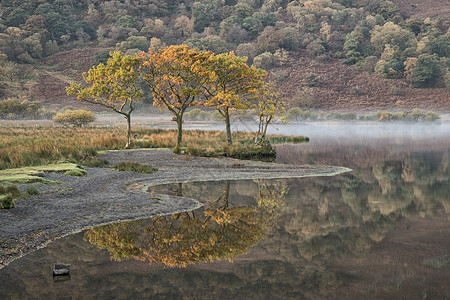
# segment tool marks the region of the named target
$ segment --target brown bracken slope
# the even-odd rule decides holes
[[[449,92],[444,88],[423,89],[411,88],[404,79],[382,79],[366,71],[360,70],[353,66],[344,65],[340,60],[334,59],[323,62],[313,62],[305,56],[300,56],[281,70],[276,70],[274,74],[281,73],[284,79],[280,81],[280,90],[286,99],[292,99],[289,103],[295,106],[301,100],[296,100],[295,94],[299,94],[299,90],[303,90],[302,83],[307,73],[313,73],[321,77],[318,86],[306,89],[316,109],[328,111],[332,110],[343,111],[367,111],[383,109],[393,110],[397,109],[402,110],[414,108],[429,109],[444,112],[450,111]],[[398,94],[391,92],[392,87],[396,87],[400,90]]]
[[[370,73],[360,70],[353,66],[344,65],[340,60],[334,59],[322,62],[311,61],[306,55],[299,54],[281,67],[270,71],[275,74],[272,78],[277,79],[282,95],[290,105],[295,106],[299,105],[298,95],[306,74],[313,73],[320,76],[319,86],[307,89],[306,93],[310,95],[312,103],[316,110],[331,111],[372,111],[381,109],[398,110],[406,110],[414,108],[428,109],[443,112],[450,112],[449,92],[444,88],[422,89],[411,88],[404,79],[381,79]],[[73,50],[56,54],[41,61],[42,66],[39,71],[39,80],[34,89],[36,97],[46,105],[61,107],[69,105],[76,106],[87,106],[71,96],[66,95],[65,88],[70,82],[82,80],[81,74],[89,69],[92,65],[94,54],[99,48],[86,48]],[[391,91],[391,87],[397,87],[400,91],[398,95],[394,95]],[[88,108],[96,110],[102,107],[92,106]]]

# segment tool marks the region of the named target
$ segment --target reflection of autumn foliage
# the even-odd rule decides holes
[[[131,257],[152,263],[162,263],[170,267],[182,267],[199,262],[208,262],[220,259],[231,259],[236,256],[246,252],[248,248],[254,245],[265,236],[263,230],[276,219],[278,203],[284,202],[275,196],[284,196],[286,189],[282,188],[282,192],[275,193],[278,189],[271,190],[267,184],[260,183],[260,192],[258,196],[258,207],[250,206],[241,206],[229,207],[229,181],[226,188],[218,200],[206,204],[204,210],[200,212],[190,212],[154,218],[144,225],[132,223],[107,225],[89,230],[85,235],[85,239],[101,248],[107,248],[113,259],[120,260]]]
[[[86,240],[102,249],[107,248],[111,254],[111,258],[118,261],[138,255],[140,254],[140,249],[134,245],[139,235],[135,227],[142,222],[138,221],[139,222],[127,223],[121,223],[108,225],[97,227],[86,232],[85,239]]]
[[[284,199],[289,190],[286,185],[281,184],[278,180],[274,184],[270,184],[266,181],[260,180],[258,183],[258,191],[257,198],[258,206],[261,210],[261,214],[268,228],[273,228],[268,224],[273,225],[278,218],[282,211],[285,206]]]
[[[218,259],[230,259],[245,252],[249,247],[254,245],[264,237],[262,223],[258,220],[256,208],[247,206],[225,209],[205,210],[201,217],[194,217],[187,213],[154,219],[152,224],[145,228],[146,233],[143,243],[142,252],[139,258],[148,261],[152,264],[161,262],[170,267],[183,267],[198,262],[206,262]]]

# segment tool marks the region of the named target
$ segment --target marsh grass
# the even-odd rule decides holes
[[[58,127],[14,128],[0,127],[0,170],[32,166],[44,165],[63,161],[79,163],[88,166],[106,166],[109,162],[93,158],[99,150],[107,150],[122,149],[126,143],[126,134],[119,129],[101,128],[64,128]],[[257,153],[257,156],[263,156],[264,151],[271,155],[271,150],[262,148],[254,145],[255,132],[233,132],[234,146],[226,146],[226,136],[224,132],[219,131],[185,130],[183,134],[183,144],[191,155],[212,156],[227,156],[239,158],[250,157],[250,153]],[[137,134],[138,138],[134,143],[134,148],[175,148],[177,130],[155,129],[135,129],[132,134]],[[307,138],[299,137],[284,137],[280,135],[268,135],[267,138],[273,143],[287,142],[292,143],[307,141]]]
[[[0,170],[28,166],[32,166],[43,165],[60,161],[71,161],[78,162],[95,155],[98,150],[107,149],[118,149],[124,146],[126,142],[126,136],[118,130],[112,129],[79,129],[59,128],[44,127],[40,128],[0,128]]]
[[[192,151],[197,150],[199,154],[203,154],[207,155],[207,153],[220,152],[221,150],[236,151],[246,148],[250,149],[255,148],[261,148],[254,145],[255,133],[243,131],[233,132],[233,146],[226,146],[226,132],[218,131],[189,130],[183,131],[183,147]],[[176,145],[177,130],[151,129],[149,130],[139,130],[136,132],[140,138],[136,143],[136,146],[140,146],[144,148],[153,148],[157,147],[164,148],[174,148]],[[287,143],[300,143],[309,141],[309,138],[301,136],[294,137],[279,135],[267,135],[267,137],[272,144]]]

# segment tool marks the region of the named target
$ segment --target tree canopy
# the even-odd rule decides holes
[[[202,88],[209,79],[205,63],[212,54],[211,52],[199,51],[182,44],[181,46],[174,46],[164,47],[158,50],[151,47],[147,53],[141,52],[138,56],[142,63],[140,68],[144,80],[151,90],[154,100],[154,105],[167,109],[174,115],[178,128],[177,147],[182,146],[182,133],[183,115],[187,108],[196,105],[196,102],[201,94]]]

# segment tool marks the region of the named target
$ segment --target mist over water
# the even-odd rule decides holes
[[[450,137],[450,122],[436,123],[379,123],[357,122],[307,122],[303,123],[270,124],[268,128],[268,134],[279,134],[295,136],[300,135],[311,137],[311,142],[325,138],[330,139],[347,138],[351,138],[356,136],[362,138],[383,138],[390,137],[406,139],[410,138],[415,139],[429,138]],[[232,124],[232,131],[257,131],[257,124],[249,122],[236,122]],[[183,129],[225,130],[224,125],[220,124],[191,125],[186,124]]]

